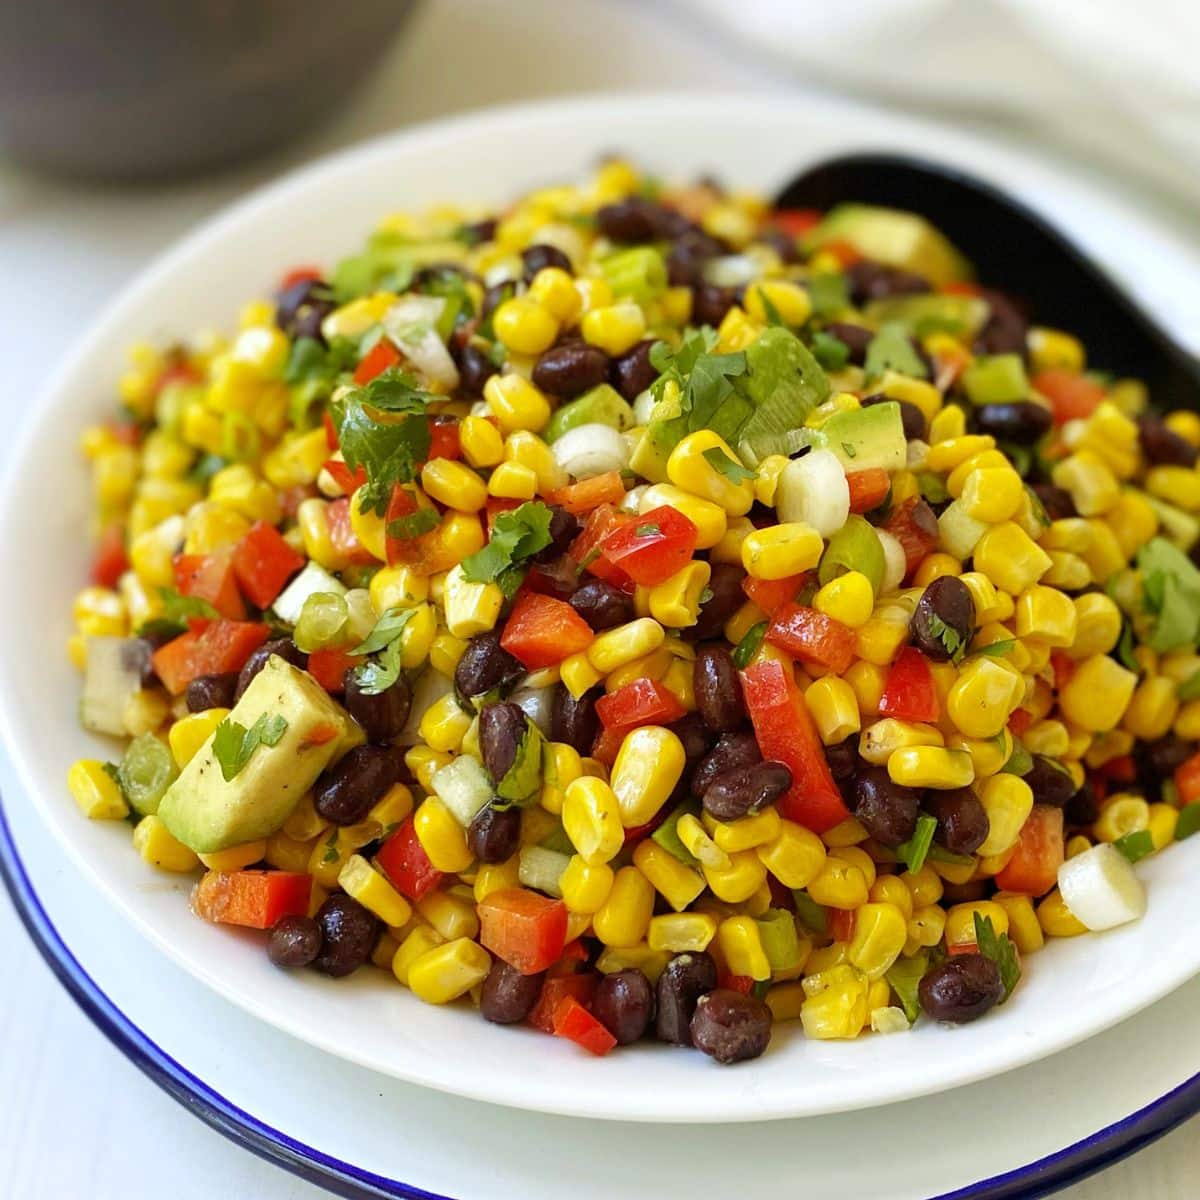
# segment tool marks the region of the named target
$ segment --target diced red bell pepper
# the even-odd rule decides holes
[[[429,419],[431,440],[427,459],[440,459],[457,460],[462,457],[459,422],[457,418],[446,416],[436,416]]]
[[[937,723],[940,711],[937,693],[930,664],[923,654],[913,646],[906,646],[899,653],[889,670],[879,705],[880,715],[908,722]]]
[[[480,928],[480,944],[524,975],[535,974],[546,970],[561,957],[566,941],[568,914],[564,903],[524,888],[514,887],[489,893],[477,906]]]
[[[156,650],[151,658],[155,671],[172,695],[180,695],[192,680],[204,675],[238,672],[254,650],[267,640],[271,630],[265,624],[218,619],[207,623],[203,629],[191,629]]]
[[[774,659],[761,659],[742,671],[743,693],[759,746],[765,759],[779,761],[787,765],[792,775],[792,785],[776,805],[781,815],[820,834],[847,819],[849,812],[831,774],[822,745],[803,697],[796,686],[790,667]]]
[[[312,652],[309,656],[307,669],[316,681],[330,694],[341,694],[344,690],[344,678],[346,671],[362,662],[362,656],[352,655],[343,649],[325,648]]]
[[[752,992],[755,982],[753,977],[728,973],[722,973],[718,978],[718,987],[724,989],[738,992],[744,995],[748,995]]]
[[[376,854],[375,861],[394,886],[410,901],[418,901],[438,887],[444,876],[431,863],[416,834],[414,820],[410,815],[382,844]]]
[[[748,599],[770,617],[784,605],[795,601],[799,593],[808,581],[808,573],[803,573],[776,580],[760,580],[747,575],[742,579],[742,588]]]
[[[599,554],[599,544],[613,531],[636,520],[635,516],[618,512],[611,504],[603,504],[592,510],[582,531],[571,545],[569,555],[591,574],[622,589],[632,593],[635,585],[624,570],[615,566]]]
[[[634,680],[613,692],[597,699],[595,709],[606,731],[624,734],[635,728],[646,725],[667,725],[685,715],[685,709],[673,693],[657,681],[642,677]]]
[[[579,937],[565,945],[559,960],[551,970],[555,973],[566,974],[573,973],[579,963],[587,963],[589,956],[588,951]]]
[[[949,943],[946,948],[947,956],[953,956],[967,954],[974,954],[978,953],[978,944],[973,940],[969,942],[955,943]]]
[[[326,444],[331,451],[336,451],[339,447],[339,441],[337,431],[331,415],[328,410],[322,414],[322,423],[325,430],[326,440]]]
[[[651,587],[664,582],[690,562],[696,545],[697,529],[692,521],[670,505],[663,505],[638,516],[635,520],[616,528],[604,538],[599,547],[603,558],[626,573],[636,584]]]
[[[834,239],[825,243],[821,248],[823,252],[833,255],[844,268],[863,260],[864,256],[854,245],[844,239]]]
[[[1004,890],[1036,897],[1046,894],[1056,885],[1058,871],[1065,859],[1064,842],[1064,814],[1062,808],[1036,803],[1021,829],[1014,853],[1007,864],[995,877],[997,886]]]
[[[1137,770],[1135,761],[1131,755],[1121,755],[1108,760],[1094,770],[1097,776],[1109,782],[1124,783],[1131,783],[1137,778]]]
[[[1029,710],[1018,708],[1010,715],[1007,726],[1014,736],[1019,737],[1027,730],[1034,720],[1033,714]]]
[[[596,976],[590,973],[564,974],[546,977],[539,999],[527,1019],[530,1025],[548,1034],[554,1033],[554,1016],[557,1008],[564,998],[571,997],[586,1007],[590,1002],[596,986]]]
[[[546,498],[549,503],[557,505],[576,515],[586,514],[604,504],[618,505],[625,497],[625,486],[620,474],[614,471],[595,476],[551,491]]]
[[[351,496],[361,486],[367,483],[367,475],[365,469],[361,467],[352,470],[344,460],[334,458],[330,458],[323,463],[323,468],[331,477],[337,486],[342,496]]]
[[[295,519],[300,505],[304,500],[318,497],[318,492],[313,484],[298,484],[282,490],[279,494],[279,498],[283,517],[287,519]]]
[[[132,421],[115,421],[107,424],[106,428],[118,442],[130,446],[136,446],[140,444],[143,432],[141,426]]]
[[[1049,401],[1054,415],[1055,424],[1061,425],[1069,420],[1088,417],[1105,398],[1105,390],[1101,385],[1081,373],[1063,367],[1054,367],[1040,372],[1031,379],[1031,386]]]
[[[365,548],[354,531],[350,519],[350,510],[351,498],[344,496],[329,503],[326,508],[326,519],[332,544],[337,555],[350,564],[371,565],[378,561],[370,551]]]
[[[241,589],[261,610],[269,607],[281,592],[290,578],[304,566],[305,558],[291,547],[274,526],[262,521],[255,523],[237,546],[233,555],[234,574]]]
[[[616,730],[601,729],[595,739],[591,752],[591,756],[611,768],[615,761],[625,737],[625,732]]]
[[[662,825],[670,814],[671,805],[665,804],[651,820],[641,825],[628,828],[624,831],[623,847],[628,848],[635,846],[649,836]]]
[[[943,294],[965,296],[979,296],[982,290],[980,285],[974,281],[962,280],[952,280],[942,285],[939,290]]]
[[[1054,675],[1054,687],[1056,691],[1061,690],[1070,680],[1076,669],[1076,661],[1063,651],[1057,649],[1050,652],[1050,662]]]
[[[1173,776],[1177,791],[1179,807],[1183,807],[1200,799],[1200,751],[1187,759],[1176,768]]]
[[[830,934],[835,941],[848,942],[852,939],[855,926],[855,911],[831,908],[826,910],[827,914],[827,926]]]
[[[307,915],[313,882],[308,874],[270,870],[242,870],[234,872],[208,872],[195,887],[192,896],[192,907],[197,914],[210,922],[235,925],[262,930],[270,929],[284,916],[302,916]]]
[[[353,375],[354,384],[364,385],[390,368],[397,366],[401,361],[401,355],[388,338],[382,337],[358,364]]]
[[[793,238],[800,238],[820,223],[824,215],[820,209],[811,208],[785,209],[775,209],[769,216],[768,223]]]
[[[571,655],[585,649],[595,637],[588,623],[567,603],[547,595],[529,592],[519,598],[510,615],[501,636],[501,646],[530,670],[556,665]]]
[[[914,495],[898,505],[880,527],[895,536],[904,550],[906,559],[906,575],[910,575],[927,555],[935,549],[938,543],[938,526],[936,517],[928,504]]]
[[[288,271],[283,277],[280,284],[280,290],[283,291],[296,284],[305,281],[314,281],[321,278],[321,273],[318,268],[311,266],[297,266]]]
[[[180,595],[199,599],[210,603],[221,616],[237,621],[245,619],[246,609],[238,588],[233,562],[234,550],[227,547],[208,555],[177,555],[174,561],[175,585]]]
[[[97,544],[91,566],[91,579],[93,583],[106,588],[115,588],[121,575],[129,568],[129,559],[125,548],[123,527],[118,524],[111,524],[104,530]]]
[[[870,468],[848,473],[846,478],[849,489],[850,505],[850,512],[860,514],[869,512],[879,506],[886,498],[892,484],[887,471],[881,468]]]
[[[567,995],[560,999],[554,1013],[553,1031],[556,1036],[568,1038],[596,1056],[602,1056],[617,1045],[617,1040],[608,1029],[573,996]]]
[[[765,636],[767,640],[806,664],[839,674],[847,670],[854,660],[857,638],[853,629],[815,609],[789,603],[780,608],[773,616]]]

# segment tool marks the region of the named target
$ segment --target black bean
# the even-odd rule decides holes
[[[302,279],[282,291],[278,295],[275,317],[276,325],[294,339],[308,337],[324,342],[319,329],[323,320],[335,307],[328,284],[319,279]]]
[[[1084,784],[1078,789],[1066,806],[1065,815],[1066,822],[1071,826],[1080,827],[1091,825],[1099,816],[1100,806],[1093,786],[1090,780],[1085,780]]]
[[[430,263],[418,269],[414,275],[410,286],[413,290],[423,292],[430,291],[436,294],[445,286],[456,287],[463,281],[473,281],[478,282],[478,278],[470,270],[458,263],[442,261]]]
[[[272,927],[269,937],[267,950],[271,963],[284,968],[297,968],[310,965],[317,957],[322,947],[322,929],[315,920],[306,916],[293,915],[283,917]]]
[[[762,755],[754,735],[747,730],[722,734],[713,747],[698,764],[689,782],[693,794],[702,796],[716,779],[724,773],[738,769],[744,769],[762,761]]]
[[[620,1045],[630,1044],[639,1040],[645,1033],[654,1015],[655,1001],[654,988],[644,973],[635,967],[604,975],[597,986],[593,997],[592,1014],[605,1026]]]
[[[693,668],[693,685],[697,708],[707,724],[716,732],[727,732],[737,729],[745,721],[745,707],[740,678],[728,647],[722,643],[705,643],[698,648]]]
[[[501,647],[499,634],[493,630],[473,636],[456,667],[454,679],[456,689],[461,696],[468,698],[480,696],[497,689],[503,692],[514,685],[525,672],[521,663]]]
[[[373,949],[380,925],[376,917],[354,899],[342,892],[329,897],[321,906],[316,915],[316,922],[320,927],[322,935],[322,950],[312,964],[317,970],[334,977],[346,976],[368,961]]]
[[[597,634],[630,621],[634,619],[634,607],[632,597],[606,581],[590,578],[572,594],[569,603]]]
[[[291,324],[291,335],[293,339],[309,338],[324,343],[325,340],[321,330],[324,319],[333,308],[320,304],[314,304],[303,307]]]
[[[525,1020],[538,1001],[544,981],[545,972],[525,976],[501,959],[495,959],[482,986],[480,1001],[480,1011],[483,1017],[490,1022],[500,1024],[515,1024]]]
[[[737,294],[734,288],[705,284],[700,284],[695,288],[693,297],[692,324],[698,326],[707,324],[716,328],[737,301]]]
[[[965,647],[973,637],[975,625],[975,611],[973,599],[967,586],[956,576],[939,576],[926,587],[916,606],[910,625],[911,643],[933,661],[948,661],[959,646]]]
[[[980,289],[979,296],[987,302],[990,310],[987,320],[977,336],[973,348],[975,353],[986,355],[1014,353],[1024,356],[1026,352],[1029,323],[1025,314],[1011,298],[993,289]]]
[[[885,846],[896,846],[908,840],[914,832],[920,808],[920,792],[892,781],[884,766],[867,766],[856,775],[854,815],[876,840]]]
[[[771,1037],[772,1013],[763,1000],[731,989],[719,988],[700,996],[690,1024],[692,1044],[718,1062],[726,1065],[759,1057],[766,1049]]]
[[[532,556],[532,561],[540,565],[549,563],[562,557],[581,531],[581,525],[577,517],[559,505],[550,505],[551,517],[548,531],[551,542]]]
[[[1032,790],[1034,802],[1063,808],[1075,793],[1077,789],[1073,778],[1062,765],[1046,755],[1036,754],[1032,756],[1032,766],[1023,778]]]
[[[834,322],[825,326],[825,332],[841,341],[849,350],[849,363],[860,366],[864,364],[868,347],[875,334],[869,328],[846,322]]]
[[[627,401],[632,402],[655,382],[659,373],[650,361],[650,352],[657,339],[644,339],[620,356],[610,361],[609,376],[611,384]]]
[[[560,269],[570,274],[574,270],[570,259],[560,248],[544,243],[537,243],[527,247],[521,254],[524,270],[524,279],[526,283],[531,282],[538,272],[546,268],[552,267]]]
[[[462,232],[465,240],[472,246],[480,244],[494,239],[498,223],[497,218],[489,218],[470,223],[464,226]]]
[[[191,714],[215,708],[232,708],[238,681],[237,671],[199,676],[188,683],[185,694],[187,708]]]
[[[376,694],[364,692],[356,677],[356,667],[345,671],[343,703],[350,715],[363,729],[371,742],[387,741],[399,734],[407,722],[411,705],[411,688],[402,676],[391,686]]]
[[[505,862],[515,854],[520,844],[520,810],[515,807],[498,810],[489,805],[478,812],[469,825],[467,839],[472,854],[481,862],[491,864]]]
[[[388,749],[370,745],[355,747],[321,775],[314,787],[313,796],[314,807],[321,816],[337,825],[351,825],[362,821],[371,807],[399,780],[397,757]]]
[[[972,855],[986,839],[990,830],[990,822],[984,807],[969,786],[946,791],[932,790],[927,794],[925,805],[927,810],[937,821],[937,829],[934,836],[935,841],[950,853],[962,855]]]
[[[689,763],[695,762],[707,754],[712,744],[713,738],[712,732],[699,714],[693,711],[686,714],[667,727],[678,737],[684,749],[685,758]]]
[[[609,358],[604,351],[579,339],[568,339],[547,350],[539,357],[533,369],[532,380],[543,391],[564,399],[574,397],[606,381],[609,374]]]
[[[1173,734],[1168,734],[1151,742],[1141,744],[1135,754],[1148,777],[1160,782],[1172,777],[1176,769],[1195,753],[1195,743]]]
[[[924,413],[914,404],[908,401],[901,400],[897,401],[902,421],[902,427],[904,435],[907,440],[924,440],[927,432],[927,423]],[[881,403],[889,402],[893,399],[882,394],[876,394],[863,398],[862,407],[868,407]]]
[[[459,371],[459,388],[464,394],[481,397],[487,380],[497,372],[497,368],[488,355],[476,346],[468,344],[461,350],[458,363]]]
[[[925,293],[931,291],[929,282],[919,275],[865,259],[849,265],[844,272],[851,300],[858,307],[872,300],[883,299],[895,296]]]
[[[252,652],[239,672],[234,698],[236,704],[251,682],[263,668],[272,655],[277,655],[294,666],[303,669],[307,667],[308,656],[298,648],[290,638],[281,638],[267,642]]]
[[[700,996],[713,990],[717,984],[717,970],[715,960],[705,952],[676,954],[667,964],[657,982],[657,998],[656,1035],[659,1040],[678,1045],[691,1045],[691,1020]]]
[[[569,745],[582,755],[590,756],[599,726],[599,721],[595,711],[598,689],[589,690],[576,699],[564,685],[557,684],[554,691],[551,719],[551,740]]]
[[[715,239],[697,229],[686,229],[671,245],[666,260],[669,283],[673,286],[697,286],[702,283],[704,266],[709,260],[724,253],[724,247]]]
[[[1156,465],[1177,465],[1189,467],[1195,466],[1199,452],[1195,446],[1169,428],[1162,420],[1154,416],[1143,416],[1139,421],[1139,433],[1141,448],[1149,463]]]
[[[119,656],[122,669],[131,673],[136,673],[143,685],[148,686],[155,682],[157,677],[153,664],[153,652],[171,638],[167,636],[145,635],[140,637],[124,639],[120,648]]]
[[[614,241],[626,243],[645,243],[661,237],[670,223],[667,212],[662,206],[644,198],[634,196],[600,208],[596,214],[596,228],[601,235]]]
[[[1078,516],[1072,496],[1067,490],[1051,483],[1040,482],[1031,485],[1032,489],[1042,504],[1048,518],[1052,521]]]
[[[786,792],[792,784],[792,774],[788,767],[780,762],[768,760],[722,773],[711,782],[703,794],[702,801],[705,811],[720,821],[732,821],[756,812],[773,802]]]
[[[713,564],[708,587],[712,594],[708,600],[702,603],[696,624],[685,631],[702,640],[719,636],[728,619],[741,607],[746,598],[741,585],[746,576],[744,570],[737,564]]]
[[[487,704],[480,713],[479,737],[483,761],[493,780],[498,783],[507,773],[514,763],[520,745],[528,730],[528,720],[523,710],[516,704],[509,702]]]
[[[1035,442],[1047,432],[1053,423],[1053,416],[1048,408],[1033,401],[1021,401],[980,405],[974,409],[974,424],[981,433],[992,435],[1000,440],[1023,445],[1029,445]]]
[[[921,979],[918,990],[921,1006],[925,1013],[936,1020],[954,1023],[964,1023],[975,1020],[994,1006],[1003,994],[1003,986],[998,968],[992,960],[977,952],[952,956],[930,970]]]
[[[859,766],[859,735],[853,734],[841,742],[824,748],[825,756],[834,780],[839,782],[853,777]]]
[[[758,233],[757,240],[775,250],[783,264],[793,264],[801,261],[802,256],[796,238],[783,230],[775,228],[768,228]]]

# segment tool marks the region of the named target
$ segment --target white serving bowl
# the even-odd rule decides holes
[[[771,190],[802,163],[852,147],[935,153],[1012,187],[1078,232],[1085,244],[1159,296],[1196,288],[1200,266],[1190,250],[1044,167],[966,136],[845,106],[779,99],[693,98],[677,95],[587,100],[527,107],[457,119],[378,141],[314,165],[248,198],[183,241],[125,290],[70,356],[28,420],[0,499],[0,627],[4,628],[0,731],[24,789],[6,803],[36,805],[66,855],[157,946],[227,999],[310,1044],[402,1079],[505,1105],[598,1118],[690,1122],[760,1120],[868,1107],[952,1087],[1025,1064],[1101,1031],[1167,993],[1200,969],[1195,877],[1200,867],[1200,838],[1140,864],[1151,900],[1144,920],[1107,934],[1057,942],[1027,961],[1026,978],[1012,1001],[974,1025],[951,1029],[924,1022],[911,1034],[837,1043],[805,1041],[796,1025],[780,1026],[765,1057],[729,1070],[700,1055],[648,1043],[598,1060],[536,1031],[492,1027],[465,1006],[430,1008],[373,969],[341,982],[271,967],[258,936],[197,921],[185,903],[190,881],[152,872],[131,851],[128,825],[85,821],[64,788],[66,768],[79,756],[115,757],[116,746],[83,733],[75,720],[80,680],[65,656],[72,598],[86,576],[90,487],[77,450],[80,428],[111,413],[125,349],[134,340],[184,338],[206,328],[230,327],[242,301],[265,294],[290,264],[332,263],[355,247],[383,213],[445,199],[501,203],[522,189],[579,174],[604,150],[620,148],[663,175],[684,177],[710,169],[732,183]],[[212,1053],[220,1054],[222,1005],[213,1003]]]

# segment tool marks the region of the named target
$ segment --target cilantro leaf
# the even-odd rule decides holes
[[[1193,802],[1183,807],[1180,811],[1175,830],[1175,841],[1181,841],[1200,831],[1200,802]]]
[[[651,350],[651,363],[661,374],[651,388],[657,406],[651,418],[659,430],[657,437],[664,446],[673,446],[690,432],[712,427],[722,433],[734,433],[748,414],[751,407],[734,394],[733,379],[745,374],[747,367],[746,355],[741,351],[723,354],[713,353],[712,348],[716,343],[716,334],[711,328],[705,327],[688,336],[674,352],[665,342],[658,342]],[[673,382],[680,392],[676,411],[662,411],[668,382]],[[736,402],[728,420],[717,415],[728,400]]]
[[[940,642],[952,660],[958,662],[965,650],[965,643],[959,633],[934,612],[930,612],[928,624],[929,633]]]
[[[649,537],[661,535],[662,531],[661,526],[655,523],[648,522],[637,525],[634,531],[635,535],[639,537]]]
[[[815,275],[808,279],[806,285],[808,289],[814,315],[821,319],[826,319],[839,313],[850,305],[846,280],[843,274],[835,272],[826,272]]]
[[[1131,863],[1135,863],[1154,851],[1154,845],[1152,835],[1148,829],[1129,833],[1115,840],[1112,845]]]
[[[896,852],[900,860],[904,862],[910,871],[915,872],[921,869],[929,852],[937,825],[936,819],[928,814],[922,814],[918,819],[914,832],[908,840],[896,847]]]
[[[825,370],[837,371],[845,367],[849,359],[850,351],[848,345],[836,336],[824,331],[818,331],[812,336],[811,347],[814,356]]]
[[[912,344],[903,324],[890,322],[884,324],[868,344],[864,368],[868,380],[877,379],[890,369],[908,376],[924,379],[928,377],[927,367]]]
[[[1142,577],[1143,602],[1148,615],[1152,618],[1149,637],[1143,639],[1150,648],[1160,653],[1197,644],[1200,639],[1200,571],[1177,546],[1161,537],[1155,537],[1138,550],[1137,565]]]
[[[339,857],[338,840],[339,828],[335,826],[323,844],[326,848],[322,858],[322,863],[327,866],[337,861]]]
[[[410,540],[431,531],[439,525],[440,517],[436,509],[431,507],[418,509],[414,512],[390,521],[385,529],[388,537],[401,540]]]
[[[488,544],[481,550],[467,557],[461,564],[466,581],[478,583],[497,582],[508,598],[514,595],[521,582],[524,562],[552,543],[550,528],[552,517],[550,509],[540,501],[527,501],[515,509],[499,514],[496,518]]]
[[[906,1016],[910,1023],[914,1022],[921,1013],[918,989],[921,980],[929,968],[929,956],[922,951],[908,958],[898,958],[885,974],[885,978],[904,1010]]]
[[[159,587],[159,592],[162,602],[162,611],[160,615],[145,622],[138,630],[140,636],[157,636],[176,637],[187,631],[189,620],[193,618],[216,619],[221,615],[211,603],[198,597],[184,596],[171,587]]]
[[[972,651],[972,656],[1000,657],[1009,653],[1014,647],[1016,643],[1015,638],[1000,639]]]
[[[743,466],[740,462],[733,459],[718,447],[713,447],[703,452],[704,460],[718,472],[734,483],[755,480],[757,474]]]
[[[974,918],[976,941],[979,952],[994,962],[998,968],[1004,991],[1000,1003],[1004,1003],[1011,994],[1021,976],[1021,970],[1014,943],[1006,934],[997,935],[992,924],[991,919],[976,912]]]
[[[217,726],[213,738],[213,752],[219,764],[224,780],[229,783],[242,770],[260,745],[276,746],[289,726],[287,720],[279,714],[262,714],[249,729],[227,717]]]
[[[362,387],[352,389],[332,404],[332,415],[345,461],[351,470],[364,469],[368,477],[360,503],[361,510],[384,515],[395,484],[411,482],[416,476],[418,465],[428,457],[432,434],[424,406],[435,397],[416,387],[413,377],[391,368]]]
[[[757,289],[758,297],[766,313],[768,326],[786,327],[786,323],[783,319],[776,305],[771,301],[769,296],[762,287]]]
[[[357,655],[379,654],[378,658],[361,664],[354,668],[353,679],[360,692],[367,695],[378,695],[394,685],[401,675],[401,633],[418,610],[410,608],[390,607],[382,614],[369,635],[350,652]]]
[[[380,617],[367,637],[349,652],[354,655],[367,655],[380,651],[400,636],[404,628],[417,610],[412,608],[389,607]]]

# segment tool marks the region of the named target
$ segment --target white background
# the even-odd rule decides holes
[[[45,367],[138,268],[202,217],[252,186],[299,162],[365,136],[457,110],[548,94],[625,88],[784,89],[796,82],[686,22],[667,4],[608,3],[597,0],[426,0],[383,69],[345,113],[274,159],[214,179],[136,191],[62,184],[33,178],[0,160],[0,411],[11,429],[36,393]],[[263,1200],[306,1200],[326,1194],[235,1148],[161,1093],[102,1038],[57,985],[25,936],[5,898],[0,900],[0,938],[5,986],[0,993],[0,1195],[7,1200],[88,1197],[92,1200],[210,1200],[214,1194]],[[1200,1191],[1200,1168],[1189,1150],[1200,1123],[1194,1121],[1143,1153],[1064,1193],[1068,1200],[1182,1200]]]

